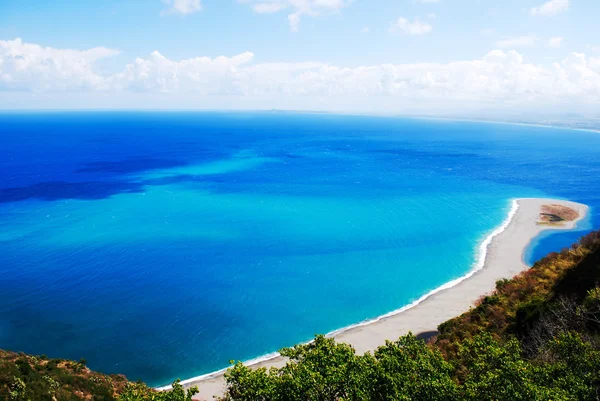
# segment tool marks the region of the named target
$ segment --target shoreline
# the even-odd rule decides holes
[[[482,123],[489,124],[512,125],[529,127],[533,127],[563,130],[569,130],[593,133],[600,133],[600,128],[581,128],[568,125],[544,124],[543,123],[527,122],[495,120],[471,118],[449,117],[421,116],[405,116],[409,118],[421,120],[446,121],[453,122],[459,122]]]
[[[405,306],[377,317],[335,330],[325,335],[334,338],[339,342],[351,344],[359,354],[374,350],[388,339],[393,340],[411,331],[416,334],[437,331],[438,325],[469,310],[477,300],[494,290],[496,281],[503,278],[510,278],[529,268],[524,259],[527,248],[542,231],[573,230],[581,220],[586,218],[588,206],[564,200],[537,198],[523,198],[511,200],[511,208],[506,219],[480,242],[477,247],[477,257],[471,268],[465,275],[445,283]],[[187,379],[180,383],[186,387],[199,386],[198,399],[211,399],[215,395],[222,395],[224,388],[224,374],[228,367],[218,371]],[[580,214],[578,218],[559,226],[538,224],[540,209],[543,204],[557,204],[574,209]],[[276,352],[243,362],[252,368],[284,366],[287,361]],[[156,389],[167,390],[172,386],[168,385]]]

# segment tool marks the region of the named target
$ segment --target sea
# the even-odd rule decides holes
[[[588,217],[572,232],[551,232],[536,239],[524,255],[530,264],[549,252],[567,247],[588,231],[600,228],[600,133],[548,127],[497,123],[368,116],[273,112],[0,112],[0,348],[58,358],[85,359],[90,368],[159,386],[226,368],[231,361],[255,359],[287,346],[397,310],[450,281],[467,274],[478,262],[480,245],[506,219],[514,199],[524,197],[551,197],[585,203],[591,207]]]

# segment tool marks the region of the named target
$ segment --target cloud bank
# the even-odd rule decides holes
[[[94,70],[95,61],[117,55],[118,51],[101,47],[85,50],[58,49],[25,43],[18,39],[7,41],[0,41],[0,92],[25,92],[46,95],[60,93],[89,93],[117,99],[124,94],[138,93],[147,96],[182,96],[188,99],[209,99],[213,96],[228,96],[230,106],[258,104],[254,101],[260,99],[263,105],[277,107],[292,98],[303,104],[325,109],[364,108],[376,101],[392,110],[420,102],[426,107],[436,104],[460,108],[462,104],[483,103],[529,107],[536,103],[577,105],[583,103],[600,103],[600,58],[575,52],[561,61],[544,65],[538,65],[526,62],[521,54],[513,50],[493,50],[479,59],[445,63],[385,64],[347,67],[317,62],[291,63],[256,63],[254,54],[249,52],[230,57],[199,57],[176,61],[168,58],[156,51],[145,58],[138,58],[126,65],[117,74],[103,75]]]
[[[83,51],[45,47],[34,44],[23,43],[21,39],[17,39],[10,41],[0,41],[0,89],[40,91],[66,91],[107,90],[112,87],[106,77],[96,74],[93,69],[94,63],[99,60],[119,54],[119,51],[102,47],[98,47]]]

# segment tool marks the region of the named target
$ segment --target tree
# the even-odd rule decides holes
[[[141,383],[130,384],[125,391],[119,398],[119,401],[192,401],[193,396],[199,392],[196,386],[186,391],[180,383],[180,380],[176,380],[172,385],[172,390],[163,392],[157,392],[149,388],[145,385]]]
[[[423,340],[419,340],[412,333],[402,337],[396,342],[386,342],[385,346],[379,347],[375,353],[377,363],[375,371],[374,386],[371,399],[376,400],[419,400],[428,401],[457,399],[458,389],[456,383],[451,379],[452,367],[443,357],[439,351],[429,348]]]
[[[313,342],[280,350],[282,356],[289,358],[289,362],[281,369],[272,368],[271,370],[262,369],[252,370],[238,362],[226,375],[227,389],[225,399],[238,401],[263,400],[302,401],[306,400],[325,401],[360,400],[370,400],[369,392],[375,361],[372,355],[357,356],[354,349],[346,344],[337,344],[334,340],[320,335]]]
[[[579,334],[574,332],[562,333],[548,342],[544,354],[544,362],[536,366],[537,379],[538,383],[543,383],[546,387],[551,388],[557,392],[562,391],[570,395],[571,399],[580,400],[597,399],[600,392],[600,352],[596,351],[589,343],[584,342]]]
[[[17,377],[14,377],[14,381],[11,385],[9,395],[11,400],[20,401],[27,401],[26,392],[27,386],[23,380]]]
[[[459,347],[459,359],[467,373],[462,390],[465,398],[471,400],[504,400],[508,401],[527,400],[566,400],[571,399],[568,395],[558,389],[550,389],[539,382],[539,376],[534,368],[529,362],[522,359],[520,345],[516,339],[512,339],[501,345],[488,333],[482,333],[471,339],[466,340]]]
[[[229,370],[225,373],[225,377],[227,384],[227,390],[225,399],[230,400],[246,400],[265,401],[275,399],[276,389],[276,370],[270,375],[265,368],[253,369],[248,368],[239,361]]]

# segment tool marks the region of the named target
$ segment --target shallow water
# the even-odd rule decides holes
[[[499,124],[353,116],[263,113],[30,113],[0,116],[0,347],[56,357],[86,358],[91,368],[159,385],[223,368],[232,359],[249,359],[339,328],[395,310],[444,283],[465,274],[475,262],[478,243],[505,219],[514,197],[562,197],[592,206],[591,214],[578,232],[558,233],[537,240],[526,256],[531,261],[569,244],[591,228],[600,226],[600,134],[560,129]]]

